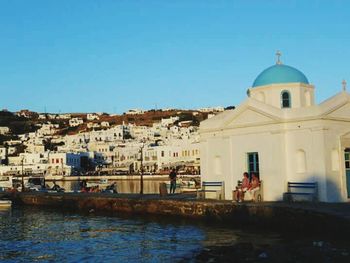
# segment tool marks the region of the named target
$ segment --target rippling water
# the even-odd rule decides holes
[[[251,231],[228,228],[222,226],[201,224],[194,221],[186,222],[180,219],[146,218],[137,216],[121,217],[115,217],[103,215],[85,214],[80,214],[33,207],[14,207],[9,210],[0,210],[0,262],[131,262],[176,262],[181,260],[185,262],[192,262],[194,257],[206,246],[222,244],[245,242],[256,244],[275,244],[286,241],[279,234],[268,232],[259,233]]]
[[[47,262],[52,261],[71,262],[174,262],[184,259],[189,261],[206,245],[229,242],[239,238],[239,232],[230,229],[200,225],[193,222],[189,224],[179,220],[152,220],[135,216],[127,218],[67,213],[50,209],[44,209],[29,207],[15,207],[7,211],[0,211],[0,262],[29,262],[36,261]]]
[[[0,224],[0,261],[21,261],[25,262],[38,260],[49,261],[68,261],[72,262],[85,261],[141,262],[161,262],[190,256],[201,248],[200,242],[205,235],[201,229],[187,225],[174,225],[155,223],[136,219],[123,219],[114,217],[96,216],[91,215],[87,216],[29,208],[14,208],[10,213],[2,212]]]

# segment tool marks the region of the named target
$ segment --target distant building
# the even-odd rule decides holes
[[[25,110],[21,110],[18,112],[16,112],[16,115],[20,117],[31,118],[32,118],[38,115],[36,114],[38,113],[30,111],[26,109]]]
[[[144,112],[144,111],[140,109],[131,109],[129,110],[124,114],[133,115],[143,114]]]
[[[99,123],[89,122],[87,124],[87,128],[91,129],[92,128],[100,128],[100,124]]]
[[[71,119],[71,114],[65,113],[67,114],[60,114],[56,117],[59,119]]]
[[[219,106],[217,107],[211,107],[201,108],[197,110],[200,112],[222,112],[224,111],[224,107]]]
[[[9,127],[5,127],[7,126],[3,127],[0,127],[0,134],[3,135],[8,134],[10,131]]]
[[[94,113],[91,113],[87,114],[87,120],[91,121],[95,120],[99,120],[99,115]]]
[[[105,121],[104,121],[102,122],[101,123],[101,127],[110,127],[110,126],[109,122]]]
[[[161,124],[162,126],[166,127],[173,124],[175,122],[179,120],[179,117],[177,116],[174,117],[164,118],[161,119]]]
[[[7,148],[2,146],[0,146],[0,164],[1,164],[6,160],[7,156]]]
[[[83,119],[81,118],[75,117],[77,118],[73,118],[69,120],[69,124],[71,127],[75,127],[80,125],[84,123]]]

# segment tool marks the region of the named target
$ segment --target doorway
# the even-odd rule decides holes
[[[350,198],[350,148],[346,148],[345,151],[345,167],[346,181],[347,193],[347,197]]]
[[[250,152],[252,153],[247,153],[248,168],[248,172],[251,180],[251,174],[254,173],[260,178],[259,171],[259,156],[257,152]]]

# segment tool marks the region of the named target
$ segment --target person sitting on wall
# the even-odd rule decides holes
[[[243,178],[240,185],[236,187],[236,191],[235,192],[236,196],[235,197],[236,201],[241,202],[244,200],[244,195],[246,191],[250,188],[249,176],[250,175],[246,172],[243,173]]]
[[[249,193],[250,197],[251,200],[255,201],[255,192],[259,190],[260,188],[260,183],[259,179],[255,173],[250,174],[252,175],[252,176],[249,189],[248,188],[247,193]]]

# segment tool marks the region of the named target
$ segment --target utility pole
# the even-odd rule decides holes
[[[141,148],[140,147],[141,159],[141,167],[140,182],[140,193],[142,196],[143,192],[143,187],[144,189],[143,182],[143,149],[145,145],[145,143],[146,142],[142,141]]]
[[[23,168],[24,164],[24,156],[21,161],[22,171],[21,170],[22,179],[22,183],[21,181],[22,185],[22,192],[26,191],[25,190],[24,181],[24,166]]]

